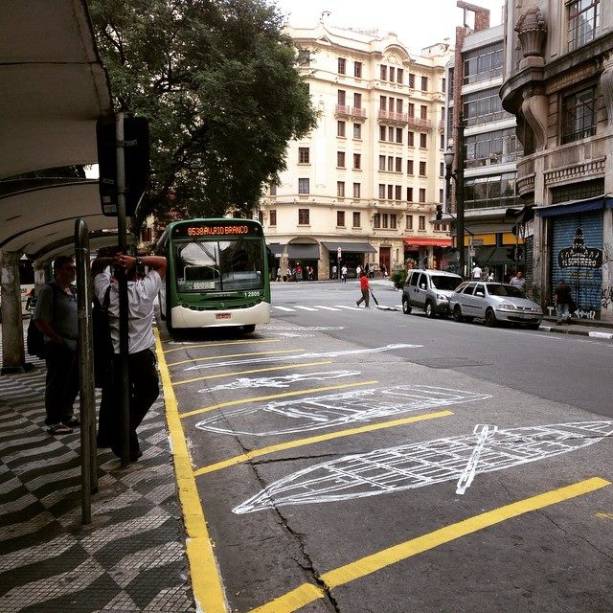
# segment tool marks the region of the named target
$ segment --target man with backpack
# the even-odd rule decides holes
[[[78,327],[78,314],[76,289],[73,284],[76,276],[76,270],[73,258],[68,256],[59,256],[54,263],[54,281],[44,286],[39,293],[34,316],[34,325],[44,336],[44,355],[47,369],[45,398],[46,418],[45,422],[50,434],[67,434],[73,432],[72,428],[79,425],[78,419],[73,416],[73,405],[79,389],[79,381],[77,351]]]

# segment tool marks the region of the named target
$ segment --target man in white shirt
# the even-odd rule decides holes
[[[523,291],[525,288],[525,277],[524,279],[523,274],[521,271],[517,271],[516,275],[510,280],[509,284]]]
[[[482,269],[478,266],[480,265],[476,264],[473,269],[472,272],[472,278],[475,280],[480,280],[482,275]]]
[[[150,256],[139,258],[120,254],[111,260],[115,266],[123,269],[128,276],[128,328],[130,395],[130,459],[135,462],[142,454],[139,445],[136,430],[159,394],[159,385],[154,348],[155,340],[152,328],[154,313],[154,302],[159,292],[166,270],[166,258],[157,256]],[[116,455],[121,456],[118,420],[120,403],[119,398],[118,371],[120,363],[119,318],[119,288],[117,280],[112,277],[110,270],[108,268],[96,275],[94,281],[96,297],[100,304],[105,304],[105,294],[109,291],[108,309],[110,330],[114,353],[112,382],[108,385],[111,389],[102,391],[113,395],[111,407],[105,402],[106,411],[112,411],[114,415],[103,415],[101,406],[100,422],[113,420],[113,427],[104,429],[111,435],[110,445]],[[138,274],[138,268],[149,267],[147,274]]]

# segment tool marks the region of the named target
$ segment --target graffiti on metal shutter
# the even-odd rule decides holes
[[[558,261],[560,268],[568,268],[575,267],[591,269],[597,269],[602,267],[603,255],[602,250],[594,247],[586,247],[584,241],[582,228],[578,227],[576,230],[572,246],[560,250],[558,254]]]

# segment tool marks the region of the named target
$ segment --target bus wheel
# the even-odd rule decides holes
[[[255,324],[250,324],[252,325],[246,325],[242,327],[244,333],[249,334],[254,332],[256,327]]]

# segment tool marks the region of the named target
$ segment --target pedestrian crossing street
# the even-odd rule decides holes
[[[295,312],[304,311],[311,312],[326,311],[337,312],[337,313],[345,311],[375,311],[379,310],[376,305],[372,305],[370,309],[366,309],[365,307],[361,307],[337,304],[339,305],[328,306],[326,305],[312,305],[308,306],[300,305],[286,306],[276,305],[272,305],[274,310],[280,314],[284,312]],[[400,310],[402,305],[398,305],[395,307],[386,306],[384,310]]]

